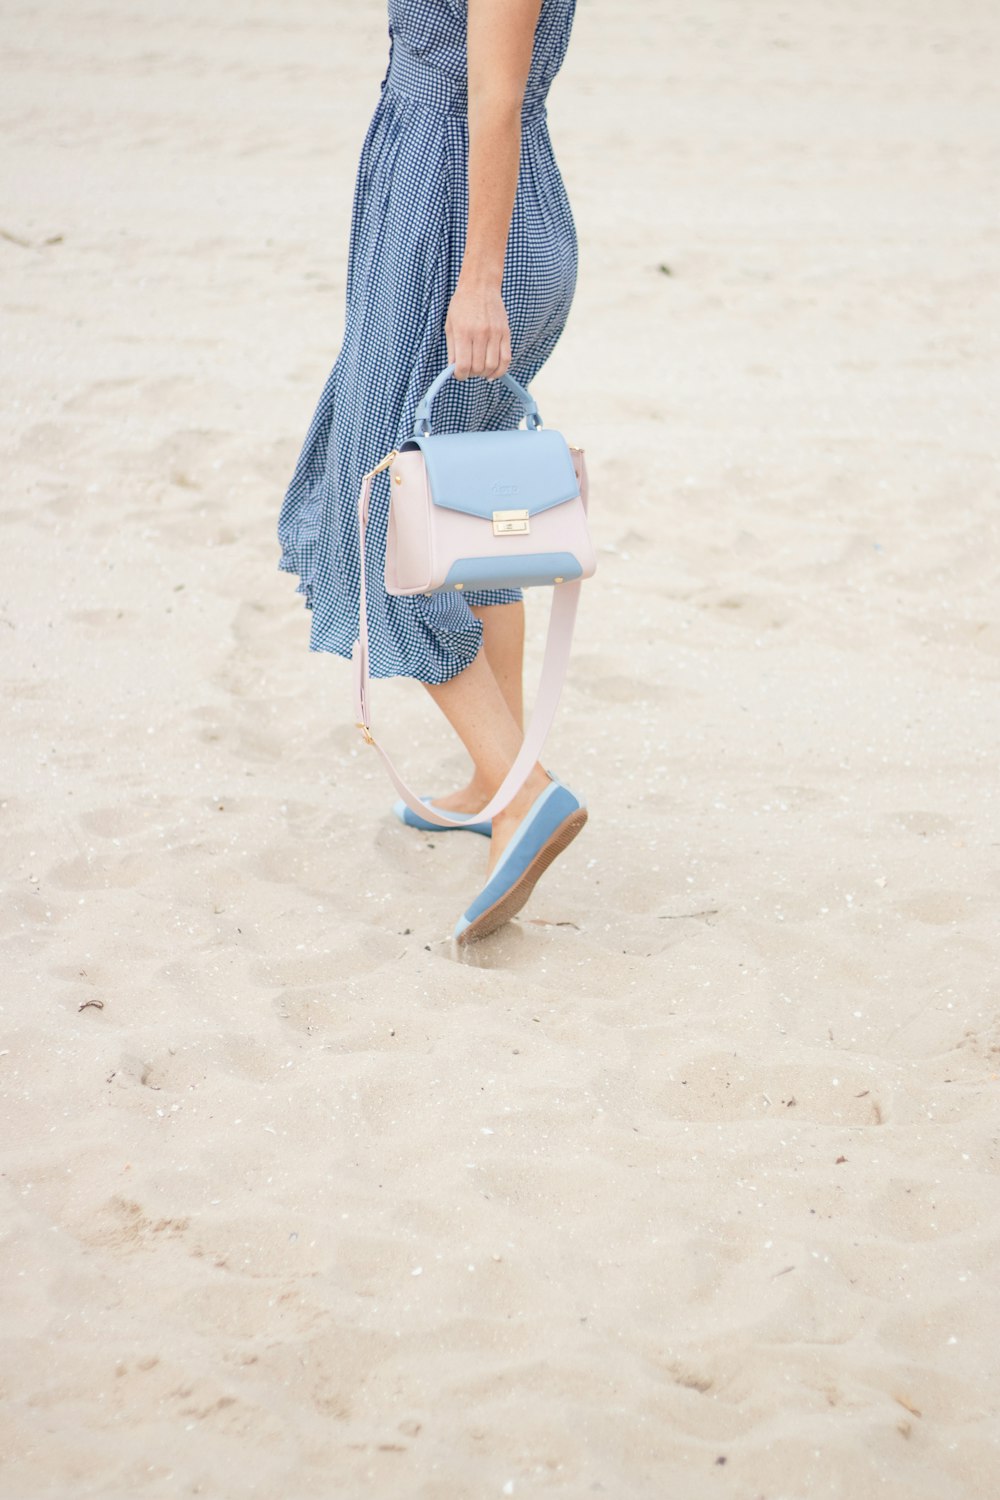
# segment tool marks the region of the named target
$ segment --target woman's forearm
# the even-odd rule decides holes
[[[468,216],[463,260],[445,323],[449,359],[459,380],[476,373],[493,379],[508,369],[512,358],[509,321],[500,292],[519,174],[522,130],[521,110],[542,0],[468,0]]]
[[[470,97],[469,109],[468,210],[468,230],[461,272],[463,280],[500,286],[518,180],[521,142],[521,99],[491,88],[485,97]]]

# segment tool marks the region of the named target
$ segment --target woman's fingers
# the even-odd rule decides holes
[[[487,330],[484,358],[483,374],[489,379],[495,379],[501,370],[503,338],[506,330],[504,325],[500,323],[495,323]]]
[[[506,373],[511,361],[511,342],[509,320],[501,300],[497,297],[492,305],[483,306],[483,299],[464,296],[457,291],[450,305],[445,325],[448,361],[455,366],[455,379],[463,380],[472,376],[480,376],[493,380]]]
[[[487,373],[488,359],[488,347],[486,335],[480,329],[456,331],[454,345],[455,378],[460,380],[475,376],[481,376]]]
[[[453,339],[453,351],[450,357],[455,363],[454,375],[456,379],[461,380],[468,378],[472,371],[473,350],[471,337],[464,331],[456,330]]]
[[[463,316],[461,307],[453,304],[449,306],[445,322],[447,357],[448,363],[455,363],[454,377],[460,380],[467,378],[472,372],[472,328],[467,317]]]
[[[480,376],[486,375],[488,368],[489,346],[489,329],[480,329],[474,341],[473,373]]]
[[[497,380],[510,369],[510,330],[502,329],[490,338],[489,347],[486,354],[486,368],[483,373],[488,380]]]
[[[511,362],[509,325],[495,325],[486,329],[481,337],[482,355],[481,363],[473,371],[493,381],[505,372]],[[481,342],[477,341],[477,353]]]

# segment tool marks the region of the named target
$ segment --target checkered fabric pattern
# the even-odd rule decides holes
[[[361,151],[354,192],[347,271],[345,331],[341,348],[321,394],[282,504],[278,521],[279,569],[297,574],[311,617],[309,648],[349,656],[358,633],[359,583],[357,500],[362,475],[411,433],[416,405],[447,362],[444,319],[460,270],[467,228],[468,160],[466,0],[389,0],[389,65]],[[523,106],[520,171],[501,288],[513,335],[511,374],[528,385],[554,348],[567,319],[577,277],[577,241],[573,217],[548,134],[545,99],[568,46],[576,0],[543,0]],[[483,628],[469,607],[520,599],[520,589],[484,589],[414,598],[386,595],[383,573],[389,500],[387,472],[373,481],[366,557],[372,677],[409,676],[431,684],[446,681],[469,665],[479,650]],[[431,420],[436,433],[517,427],[522,413],[516,397],[501,383],[473,377],[446,383],[435,402]]]

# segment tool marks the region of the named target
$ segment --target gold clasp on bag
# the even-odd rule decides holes
[[[526,534],[530,532],[529,512],[526,508],[516,510],[493,510],[492,515],[493,533],[497,536],[509,534]]]

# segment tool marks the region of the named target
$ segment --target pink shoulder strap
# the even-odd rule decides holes
[[[581,584],[580,579],[553,585],[553,596],[544,656],[535,706],[516,759],[492,799],[479,812],[469,815],[449,814],[435,810],[422,801],[400,777],[387,753],[374,737],[371,726],[365,560],[365,539],[372,479],[389,460],[385,461],[363,477],[358,503],[360,570],[359,638],[354,645],[352,660],[357,723],[366,741],[381,755],[391,780],[408,806],[422,817],[443,827],[460,827],[464,823],[490,820],[514,799],[538,759],[554,719],[568,666]]]

